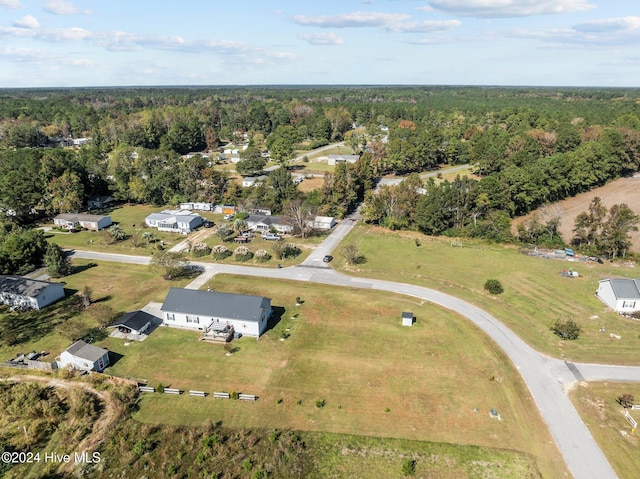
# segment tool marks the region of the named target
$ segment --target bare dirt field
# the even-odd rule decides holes
[[[603,204],[608,208],[615,204],[626,203],[635,213],[640,215],[640,175],[629,178],[623,178],[609,183],[604,186],[555,203],[547,207],[553,215],[559,214],[561,218],[560,232],[565,242],[569,243],[573,236],[573,230],[575,219],[579,213],[587,210],[590,203],[594,197],[599,196]],[[631,233],[632,243],[631,251],[636,253],[640,252],[640,231]],[[527,215],[516,219],[513,223],[513,230],[515,234],[517,225],[527,220],[537,212],[543,218],[541,208]]]

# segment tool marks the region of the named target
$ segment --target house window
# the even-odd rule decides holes
[[[186,315],[186,322],[188,323],[192,323],[199,324],[199,317]]]
[[[175,321],[175,314],[173,313],[167,313],[166,315],[166,319],[171,321]]]
[[[101,371],[104,367],[104,365],[103,358],[99,358],[98,363],[99,368]]]
[[[635,308],[636,302],[634,301],[623,301],[623,308]]]

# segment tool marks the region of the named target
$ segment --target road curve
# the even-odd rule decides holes
[[[512,331],[490,314],[467,302],[445,293],[415,285],[372,279],[347,276],[336,272],[318,259],[337,244],[351,230],[352,222],[344,221],[334,233],[334,238],[316,255],[312,254],[302,265],[279,269],[193,262],[205,271],[190,286],[198,289],[215,275],[221,273],[320,283],[328,285],[378,290],[413,296],[451,310],[467,318],[494,340],[518,369],[571,472],[576,479],[605,479],[617,477],[615,473],[567,396],[566,391],[575,382],[595,380],[640,381],[640,367],[634,367],[570,363],[541,354],[530,347]],[[76,250],[73,255],[79,258],[140,264],[148,264],[149,258],[126,255],[115,255]]]

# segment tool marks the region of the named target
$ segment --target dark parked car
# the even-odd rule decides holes
[[[323,262],[328,263],[332,261],[333,257],[330,255],[325,255],[323,258]]]

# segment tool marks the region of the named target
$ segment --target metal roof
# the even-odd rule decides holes
[[[17,294],[28,297],[37,297],[43,290],[52,285],[63,285],[60,283],[54,283],[46,281],[36,280],[24,277],[5,275],[0,275],[0,293],[10,293]]]
[[[197,290],[191,290],[179,288],[171,288],[162,306],[161,311],[176,312],[186,314],[260,322],[264,310],[269,310],[271,306],[271,299],[260,296],[245,295],[239,294]]]
[[[69,347],[66,351],[76,357],[90,361],[94,362],[101,358],[106,354],[108,354],[108,350],[91,345],[82,340],[78,340]]]
[[[640,299],[640,280],[636,279],[611,279],[605,280],[610,282],[613,292],[617,299]]]
[[[105,218],[108,218],[108,216],[101,215],[79,214],[64,214],[64,213],[56,216],[54,219],[77,222],[82,222],[80,221],[89,222],[96,222],[96,223]]]

